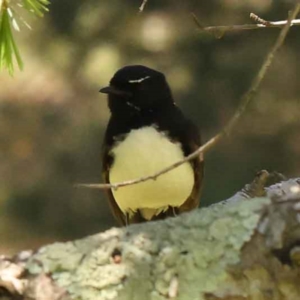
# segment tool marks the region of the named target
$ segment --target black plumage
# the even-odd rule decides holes
[[[112,78],[109,86],[100,90],[100,92],[108,94],[108,105],[111,112],[111,116],[106,131],[103,146],[103,173],[105,182],[110,183],[110,173],[113,166],[115,158],[112,149],[125,140],[132,131],[147,127],[152,127],[159,132],[162,132],[172,143],[180,145],[184,156],[188,155],[194,151],[201,145],[200,136],[197,128],[191,121],[187,119],[176,105],[174,101],[168,84],[163,74],[159,72],[144,66],[137,65],[133,66],[127,66],[119,70]],[[200,157],[189,162],[192,168],[194,176],[194,182],[189,195],[180,206],[173,207],[169,206],[159,213],[152,216],[150,220],[160,219],[194,209],[199,206],[199,195],[203,180],[203,161]],[[126,212],[122,211],[118,204],[117,193],[116,195],[110,190],[107,191],[111,209],[115,217],[122,225],[147,221],[142,212],[143,207]],[[125,189],[129,187],[123,187],[119,189]],[[137,162],[140,157],[136,157]]]

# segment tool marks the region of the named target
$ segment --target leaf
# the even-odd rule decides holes
[[[14,70],[13,65],[13,55],[16,58],[18,65],[21,70],[23,69],[23,62],[13,36],[11,26],[11,18],[10,13],[7,9],[3,9],[0,21],[0,68],[6,68],[10,74],[11,75],[12,75]]]
[[[51,3],[47,0],[23,0],[23,4],[24,8],[40,17],[43,17],[44,13],[48,11],[48,10],[47,6]]]
[[[11,21],[13,27],[16,31],[20,31],[20,29],[17,22],[15,16],[14,18],[13,10],[9,8],[7,8],[7,11],[11,20]]]
[[[6,68],[12,76],[14,69],[14,58],[16,59],[19,69],[22,70],[23,68],[23,62],[17,45],[13,36],[12,27],[17,31],[21,31],[15,16],[17,16],[18,20],[22,22],[29,27],[29,26],[9,5],[10,1],[6,0],[0,0],[0,69]],[[22,5],[19,5],[25,9],[33,13],[38,16],[43,17],[44,13],[48,11],[47,6],[51,3],[47,0],[22,0]]]

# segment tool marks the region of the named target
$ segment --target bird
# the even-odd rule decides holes
[[[107,86],[100,89],[101,93],[107,94],[108,106],[110,113],[110,118],[104,135],[102,161],[104,182],[112,184],[152,175],[164,168],[183,159],[201,146],[201,140],[199,131],[195,124],[185,116],[175,102],[169,85],[163,73],[142,65],[129,65],[120,69],[115,73]],[[203,185],[204,167],[203,156],[199,155],[196,159],[187,162],[155,179],[115,189],[108,189],[107,193],[111,210],[115,218],[121,226],[162,219],[195,209],[199,206],[199,195]]]

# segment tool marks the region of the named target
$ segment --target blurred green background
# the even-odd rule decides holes
[[[241,96],[247,89],[278,34],[278,29],[257,30],[229,33],[220,39],[198,31],[189,13],[194,12],[203,25],[250,24],[249,15],[251,11],[266,19],[273,20],[285,19],[293,1],[262,0],[213,0],[209,1],[183,0],[149,0],[142,15],[137,12],[142,0],[63,0],[52,0],[49,14],[42,19],[24,16],[32,26],[33,30],[24,29],[16,36],[25,64],[24,72],[16,71],[13,78],[2,70],[0,76],[0,253],[12,253],[25,248],[34,248],[49,242],[78,238],[104,230],[116,224],[112,218],[102,191],[73,188],[74,183],[95,183],[101,181],[101,147],[104,130],[109,117],[105,96],[98,93],[100,87],[106,85],[116,69],[129,64],[143,64],[164,72],[172,88],[175,99],[184,112],[194,120],[201,129],[204,142],[219,131],[233,114]],[[259,93],[237,126],[234,133],[206,155],[206,174],[202,205],[207,205],[227,198],[253,179],[256,172],[262,169],[281,172],[290,177],[300,175],[300,54],[300,27],[294,27],[270,70]]]

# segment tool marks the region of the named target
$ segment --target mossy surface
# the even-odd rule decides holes
[[[259,221],[262,209],[271,202],[266,198],[258,198],[233,204],[221,205],[216,205],[163,221],[130,226],[123,229],[115,229],[74,242],[64,243],[58,243],[44,247],[28,262],[27,267],[30,273],[35,274],[42,272],[50,273],[53,279],[61,286],[65,288],[74,299],[95,300],[113,299],[128,300],[167,299],[171,295],[175,295],[175,299],[204,299],[206,293],[211,293],[225,286],[229,287],[234,285],[228,272],[228,267],[239,263],[241,249],[246,242],[250,240]]]

